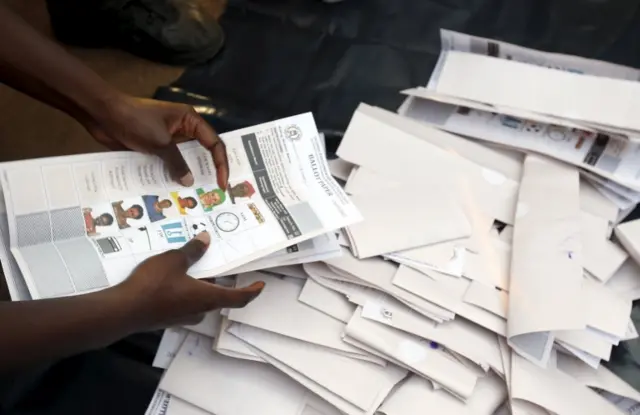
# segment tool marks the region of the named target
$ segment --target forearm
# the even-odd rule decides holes
[[[6,372],[47,361],[62,358],[85,351],[106,346],[138,330],[133,311],[128,305],[134,303],[127,300],[116,287],[99,292],[78,296],[55,299],[18,302],[0,302],[0,333],[2,333],[0,343],[0,373]]]
[[[43,36],[0,2],[0,64],[0,81],[35,98],[53,106],[80,120],[102,110],[108,102],[118,97],[119,93],[91,70],[57,44]]]

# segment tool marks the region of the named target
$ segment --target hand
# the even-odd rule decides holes
[[[134,317],[135,330],[146,330],[154,328],[162,328],[181,324],[194,324],[201,320],[206,312],[222,308],[241,308],[258,296],[264,287],[264,283],[258,282],[240,289],[227,288],[187,276],[187,269],[202,257],[208,247],[210,239],[209,233],[203,232],[179,249],[166,252],[148,259],[139,265],[127,280],[112,289],[119,290],[118,298],[125,299],[131,306],[130,315]]]
[[[194,178],[176,144],[180,142],[195,139],[211,152],[217,174],[217,182],[220,189],[227,190],[229,169],[226,149],[224,143],[206,121],[189,105],[119,95],[107,101],[105,111],[95,111],[94,115],[81,122],[97,141],[114,150],[123,150],[127,149],[157,155],[165,162],[173,179],[185,186],[193,186]]]

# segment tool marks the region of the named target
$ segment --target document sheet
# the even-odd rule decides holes
[[[11,249],[33,297],[46,298],[89,292],[110,286],[122,281],[135,266],[152,255],[180,246],[201,231],[208,231],[212,237],[211,247],[204,256],[190,271],[194,277],[208,277],[220,274],[279,250],[301,251],[297,244],[359,221],[360,214],[330,174],[312,114],[304,114],[221,135],[227,147],[230,170],[229,184],[224,192],[216,183],[216,173],[209,152],[194,141],[180,146],[181,150],[194,175],[195,185],[190,188],[182,187],[171,181],[159,158],[126,152],[51,158],[4,164],[2,183],[6,203]]]

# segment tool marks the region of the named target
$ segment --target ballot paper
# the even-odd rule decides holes
[[[512,382],[511,391],[513,400],[519,400],[537,405],[553,413],[571,415],[613,415],[619,413],[613,405],[583,384],[574,378],[558,369],[554,368],[541,369],[516,353],[512,353]]]
[[[555,117],[621,131],[638,131],[640,125],[630,111],[637,106],[635,90],[640,87],[636,81],[621,80],[555,70],[502,59],[453,51],[448,51],[445,55],[442,71],[434,89],[438,93],[468,100],[492,104]],[[470,83],[466,80],[460,71],[473,66],[475,75]],[[581,99],[568,101],[565,97],[580,94]],[[537,88],[540,85],[545,85],[544,89]]]
[[[628,258],[609,281],[607,281],[606,286],[620,296],[632,300],[640,299],[640,266],[634,259]]]
[[[298,279],[282,279],[267,274],[255,273],[239,274],[237,281],[237,286],[246,286],[258,281],[262,281],[266,284],[260,296],[243,308],[230,310],[227,317],[231,321],[241,323],[330,349],[339,354],[365,360],[375,361],[379,359],[370,356],[366,353],[343,342],[341,336],[344,324],[311,307],[299,302],[298,298],[305,282]]]
[[[583,249],[583,268],[600,281],[605,282],[609,280],[627,259],[628,255],[623,248],[609,240],[609,223],[606,219],[598,217],[589,213],[581,212],[581,241]]]
[[[462,356],[486,370],[492,369],[501,375],[504,371],[498,346],[497,337],[494,333],[462,317],[443,324],[438,324],[425,318],[398,301],[389,297],[379,297],[378,299],[369,301],[362,306],[361,317],[365,319],[374,321],[411,334],[423,339],[433,341]]]
[[[384,197],[403,201],[390,211],[388,204],[380,204],[381,192],[377,190],[366,191],[352,197],[352,201],[363,215],[364,221],[345,228],[353,253],[359,258],[368,258],[388,253],[467,237],[471,236],[471,227],[462,207],[446,188],[435,185],[417,192],[414,184],[384,190]]]
[[[151,366],[163,369],[167,369],[175,357],[185,340],[189,334],[188,330],[181,328],[166,328],[164,331],[155,356]]]
[[[298,298],[298,301],[316,309],[337,320],[346,324],[357,307],[350,302],[343,294],[325,287],[314,280],[310,278],[305,281],[304,286]]]
[[[457,196],[461,204],[472,206],[493,218],[509,224],[513,224],[518,184],[497,171],[481,166],[448,150],[438,147],[431,137],[436,134],[448,134],[441,131],[429,128],[412,120],[396,115],[402,123],[392,123],[379,119],[372,107],[361,104],[354,114],[337,151],[338,156],[345,160],[383,175],[391,179],[406,183],[420,182],[421,187],[432,185],[447,187]],[[392,145],[388,137],[394,137]]]
[[[408,108],[407,116],[450,132],[464,135],[520,150],[542,154],[567,162],[614,181],[638,190],[640,185],[637,181],[640,142],[631,142],[625,137],[620,135],[599,133],[519,118],[499,113],[478,110],[429,100],[427,90],[413,89],[404,92],[415,97]]]
[[[472,394],[478,379],[477,371],[472,370],[460,362],[454,359],[441,347],[437,343],[431,342],[367,319],[362,318],[360,309],[355,312],[346,329],[346,334],[350,337],[361,342],[400,363],[414,372],[439,384],[455,396],[462,400],[468,399]]]
[[[145,410],[145,415],[166,415],[168,412],[168,407],[172,399],[171,395],[160,389],[157,389],[146,411]]]
[[[22,273],[10,250],[11,244],[9,234],[8,216],[6,210],[4,199],[1,186],[0,187],[0,262],[4,276],[12,301],[18,301],[31,300],[32,298]]]
[[[227,146],[230,168],[229,187],[225,192],[215,185],[216,175],[210,153],[196,142],[182,144],[180,148],[194,175],[195,185],[189,188],[182,187],[170,180],[159,158],[126,152],[49,158],[4,164],[2,182],[7,209],[11,249],[22,272],[33,298],[49,298],[95,291],[121,282],[138,263],[153,255],[182,245],[201,231],[209,231],[212,237],[211,247],[200,261],[191,268],[190,274],[196,277],[208,277],[228,271],[259,258],[359,221],[361,216],[341,188],[330,175],[313,118],[310,114],[303,114],[221,135]]]
[[[640,263],[640,220],[634,220],[618,225],[614,231],[616,236],[620,242],[625,248],[636,263]]]
[[[278,361],[335,395],[364,412],[375,410],[397,382],[404,378],[406,371],[393,365],[389,364],[382,366],[336,354],[327,349],[245,325],[234,325],[228,330],[234,335],[243,340],[250,346]]]
[[[228,332],[228,330],[233,323],[226,316],[222,316],[220,323],[219,330],[214,340],[213,350],[225,356],[257,362],[265,362],[262,358],[257,355],[242,341]]]
[[[546,367],[551,351],[555,330],[582,330],[586,328],[585,305],[581,297],[583,277],[582,264],[582,248],[580,238],[579,186],[578,172],[564,164],[529,154],[525,160],[523,177],[520,187],[514,232],[507,331],[510,346],[527,359],[542,367]]]
[[[504,401],[507,394],[505,386],[501,379],[497,375],[492,375],[479,379],[473,394],[467,401],[463,402],[444,391],[435,389],[431,382],[418,376],[413,375],[400,385],[396,389],[379,409],[377,413],[387,415],[422,415],[427,408],[437,408],[438,413],[450,415],[492,415]]]
[[[494,170],[499,173],[512,180],[519,181],[522,173],[522,163],[524,158],[521,154],[506,150],[487,147],[481,143],[460,136],[440,133],[437,131],[429,130],[428,141],[440,148],[445,149],[488,169]],[[408,113],[406,109],[400,113],[401,117],[396,114],[377,107],[366,107],[367,113],[380,121],[406,129],[410,128],[415,131],[421,130],[416,123],[407,122],[406,118],[415,118],[411,116],[413,112]],[[428,116],[428,114],[420,114],[423,116]]]
[[[353,170],[345,186],[345,190],[349,195],[357,196],[370,193],[376,191],[395,192],[408,187],[406,183],[403,185],[401,181],[390,179],[383,175],[370,170],[361,166],[356,166]],[[483,249],[485,240],[487,233],[494,223],[493,217],[486,214],[479,210],[474,203],[463,203],[461,206],[471,226],[471,233],[470,237],[452,241],[457,246],[464,247],[473,252],[479,252]],[[434,244],[397,252],[384,254],[387,256],[404,256],[408,251],[419,250],[423,248],[432,248]],[[449,221],[440,222],[455,228],[459,228],[460,222],[453,223]],[[437,230],[444,226],[438,226],[439,222],[431,223],[433,222],[429,221]],[[455,211],[451,213],[450,218],[454,218],[458,213],[456,208]],[[398,211],[393,212],[398,215]],[[431,235],[435,231],[430,231]],[[351,247],[349,243],[346,247]]]
[[[261,270],[280,266],[295,265],[310,262],[319,261],[341,255],[341,250],[337,238],[333,232],[331,232],[288,247],[265,257],[217,275],[221,276],[234,275],[240,273]]]
[[[640,70],[626,66],[565,54],[545,52],[491,39],[479,37],[443,29],[440,29],[442,51],[448,51],[452,50],[488,56],[525,63],[532,65],[579,74],[586,74],[610,78],[634,81],[640,80]],[[433,71],[438,72],[439,68]]]
[[[218,415],[252,415],[256,413],[284,415],[302,415],[306,406],[321,407],[325,415],[338,415],[338,411],[329,412],[325,410],[330,406],[298,384],[272,367],[259,363],[225,357],[211,350],[211,340],[196,334],[191,334],[187,338],[160,383],[159,388],[169,394],[192,404],[210,413]]]
[[[431,299],[419,296],[412,292],[396,285],[393,281],[399,268],[392,263],[376,258],[359,260],[352,255],[347,249],[343,249],[343,255],[338,258],[334,258],[325,262],[329,265],[349,274],[365,283],[369,286],[388,293],[395,298],[413,305],[418,312],[426,312],[426,316],[433,316],[441,321],[451,320],[455,315],[455,313],[441,304],[437,303]]]

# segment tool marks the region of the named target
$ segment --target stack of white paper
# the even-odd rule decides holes
[[[191,237],[200,224],[217,238],[208,255],[190,271],[197,277],[225,275],[224,284],[245,286],[259,280],[267,284],[261,295],[244,308],[212,312],[198,325],[166,329],[154,365],[167,369],[147,414],[405,415],[427,413],[463,415],[523,414],[592,415],[631,413],[640,403],[640,394],[602,366],[619,343],[639,336],[630,318],[632,301],[640,299],[640,221],[620,223],[640,200],[640,124],[637,117],[640,72],[617,65],[538,51],[442,30],[443,51],[428,85],[401,92],[409,96],[397,113],[362,104],[356,109],[334,160],[327,162],[311,116],[303,115],[224,135],[230,154],[232,189],[223,195],[207,187],[212,181],[210,160],[196,147],[183,147],[197,177],[196,189],[172,188],[156,162],[142,156],[115,154],[105,157],[43,160],[1,166],[6,208],[0,209],[0,255],[14,298],[39,298],[90,291],[122,280],[136,262]],[[67,274],[44,281],[33,255],[44,259],[54,250],[60,258],[81,240],[101,256],[94,273],[82,279],[70,262]],[[96,215],[105,209],[130,208],[134,190],[143,206],[158,207],[142,224],[121,216],[109,230]],[[161,189],[177,204],[179,228],[168,227],[170,206],[162,198],[148,199],[152,189]],[[198,204],[212,207],[192,216],[188,192]],[[247,221],[238,231],[228,213]],[[72,213],[86,207],[81,225]],[[130,251],[137,242],[148,244],[147,250]],[[287,158],[274,149],[284,147]],[[286,218],[276,207],[285,206]]]

